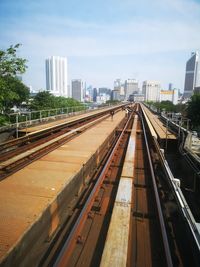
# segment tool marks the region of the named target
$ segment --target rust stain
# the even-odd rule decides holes
[[[51,237],[55,231],[57,229],[60,222],[60,220],[58,214],[58,206],[57,202],[53,202],[50,207],[51,219],[51,226],[49,232],[49,237]]]

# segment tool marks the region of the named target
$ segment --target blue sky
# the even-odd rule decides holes
[[[28,70],[23,76],[24,82],[28,85],[32,85],[34,89],[45,88],[45,59],[52,55],[67,56],[68,62],[69,84],[71,79],[80,78],[96,87],[107,86],[112,88],[114,79],[119,78],[125,79],[130,78],[135,78],[139,80],[140,84],[147,79],[160,81],[163,88],[167,88],[168,83],[173,83],[174,87],[182,89],[184,84],[185,63],[190,56],[191,52],[200,49],[200,1],[186,0],[99,0],[0,0],[0,49],[4,49],[12,44],[21,43],[19,55],[28,59]]]

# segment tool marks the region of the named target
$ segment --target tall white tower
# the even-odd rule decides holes
[[[61,96],[68,97],[68,93],[67,76],[67,58],[63,57],[55,56],[51,56],[50,58],[46,59],[46,89],[51,93],[56,96]]]

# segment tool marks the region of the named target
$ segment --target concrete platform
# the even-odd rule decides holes
[[[158,116],[152,113],[148,108],[143,105],[142,106],[142,107],[144,110],[153,127],[156,132],[158,136],[161,140],[166,138],[167,136],[167,139],[175,140],[177,139],[175,135],[168,129],[166,129],[166,126],[159,120]]]
[[[7,178],[0,183],[0,266],[37,266],[39,260],[42,254],[70,211],[72,201],[80,192],[84,186],[89,180],[97,165],[104,155],[106,149],[114,136],[114,131],[124,117],[124,112],[120,111],[114,115],[113,121],[109,118],[103,121],[47,155],[32,163],[16,173]]]

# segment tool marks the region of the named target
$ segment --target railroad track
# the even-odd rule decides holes
[[[39,266],[100,266],[118,266],[113,264],[115,256],[115,250],[117,250],[116,255],[122,255],[121,250],[124,249],[124,237],[127,241],[127,254],[125,258],[127,266],[173,266],[170,249],[159,198],[155,182],[149,178],[154,174],[151,160],[148,156],[149,153],[142,130],[140,121],[135,129],[135,135],[129,142],[133,120],[137,120],[137,115],[130,117],[112,149],[102,165],[102,169],[98,173],[93,182],[90,192],[84,197],[82,197],[81,202],[77,209],[78,213],[71,226],[67,225],[60,235],[62,238],[58,239],[44,257]],[[120,230],[120,220],[115,215],[116,204],[125,209],[129,203],[122,199],[122,203],[119,205],[119,199],[115,199],[117,194],[118,196],[123,193],[127,179],[129,179],[128,184],[133,184],[131,195],[131,202],[130,213],[125,224],[124,218]],[[110,231],[116,233],[118,236],[126,223],[126,227],[130,229],[126,238],[124,236],[127,231],[123,232],[123,247],[121,243],[117,249],[117,240],[112,238],[109,242]],[[107,242],[108,251],[112,251],[112,263],[104,256]],[[133,143],[136,142],[136,154],[134,163],[130,161],[134,148]],[[134,171],[130,178],[130,169]],[[114,222],[112,220],[119,220]]]
[[[143,124],[143,128],[146,128],[146,133],[149,144],[153,167],[155,175],[155,184],[156,184],[161,205],[162,212],[164,216],[164,223],[166,227],[166,231],[169,242],[172,261],[174,266],[199,266],[200,258],[200,237],[198,227],[196,223],[188,205],[184,197],[180,187],[180,180],[175,178],[174,177],[164,156],[164,152],[160,148],[157,137],[153,129],[149,127],[149,123],[146,119]]]
[[[88,116],[80,119],[76,119],[71,122],[65,123],[39,131],[17,139],[12,140],[8,142],[0,144],[0,180],[3,179],[27,165],[58,147],[64,143],[70,140],[79,134],[103,120],[110,116],[110,111],[113,109],[108,109],[110,110],[103,111],[97,114]],[[121,107],[114,108],[115,112],[121,109],[122,105]]]
[[[132,123],[132,118],[129,116],[126,126],[116,138],[111,148],[101,164],[95,176],[91,179],[91,183],[87,190],[81,198],[72,213],[72,217],[67,221],[65,226],[56,238],[49,250],[44,256],[39,266],[60,266],[64,264],[63,266],[98,266],[100,262],[106,230],[108,227],[112,211],[113,204],[117,190],[119,179],[123,164],[124,153],[128,139],[129,133],[130,132],[125,130],[130,128]],[[84,244],[87,240],[87,245]]]
[[[85,184],[81,193],[74,197],[70,212],[64,224],[56,231],[55,236],[48,240],[49,246],[40,262],[39,267],[52,266],[56,267],[63,266],[79,266],[84,267],[99,266],[103,267],[118,266],[199,266],[200,259],[199,250],[195,242],[195,225],[191,219],[189,211],[179,188],[174,186],[175,180],[171,175],[157,141],[156,135],[152,134],[153,128],[149,131],[147,125],[137,105],[134,105],[132,114],[123,121],[115,132],[115,137],[109,150],[98,167],[94,169],[94,176]],[[88,128],[109,116],[111,114],[104,114],[103,116],[89,121],[65,132],[53,139],[49,139],[38,145],[1,163],[1,173],[3,178],[49,152]]]

